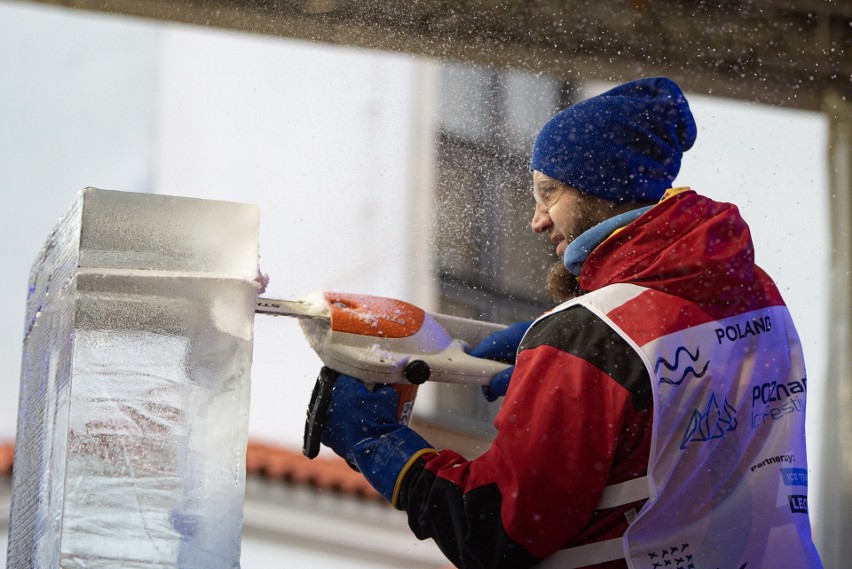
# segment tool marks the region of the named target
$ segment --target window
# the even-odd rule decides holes
[[[544,278],[554,259],[552,245],[529,229],[534,203],[530,195],[531,179],[528,168],[530,151],[538,130],[556,111],[567,103],[569,92],[565,85],[550,77],[509,70],[492,70],[446,63],[439,71],[437,169],[434,213],[436,272],[442,313],[506,324],[535,317],[553,305],[545,291]],[[438,427],[490,439],[493,434],[492,422],[500,404],[486,402],[477,386],[439,385],[437,389],[437,410],[429,421]]]

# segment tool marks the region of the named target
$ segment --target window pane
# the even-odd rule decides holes
[[[561,82],[551,77],[511,70],[501,75],[504,94],[504,108],[506,140],[505,144],[526,157],[531,153],[532,145],[541,127],[557,112],[561,86]]]
[[[489,138],[492,122],[493,104],[491,74],[487,69],[478,68],[456,64],[446,64],[441,67],[439,78],[439,96],[438,109],[439,125],[444,132],[471,141],[484,142]]]
[[[447,64],[441,71],[440,118],[433,234],[442,313],[506,324],[536,317],[553,304],[546,293],[545,276],[554,259],[552,244],[530,230],[533,203],[530,190],[529,156],[534,138],[543,123],[555,112],[562,84],[551,78],[513,71],[498,72]],[[435,390],[438,412],[429,420],[443,428],[480,438],[493,436],[492,423],[501,403],[487,403],[478,386],[436,385]]]
[[[533,211],[533,202],[530,191],[531,177],[526,167],[503,172],[500,189],[498,210],[500,217],[494,229],[494,235],[497,242],[493,272],[497,286],[511,296],[544,305],[549,303],[545,288],[545,277],[549,267],[556,259],[553,246],[545,236],[535,234],[531,229],[530,224]]]

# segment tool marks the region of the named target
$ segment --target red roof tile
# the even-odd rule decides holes
[[[341,459],[320,457],[310,460],[299,451],[290,450],[276,445],[263,443],[251,440],[248,444],[246,459],[247,476],[255,476],[294,486],[307,486],[319,491],[328,491],[369,500],[385,501],[369,484],[360,473],[355,472]],[[9,476],[12,470],[14,454],[14,442],[0,442],[0,477]]]
[[[248,444],[246,463],[246,469],[249,476],[254,475],[295,485],[307,485],[321,491],[331,491],[346,495],[356,496],[365,499],[385,501],[382,497],[374,490],[361,474],[351,469],[345,461],[337,457],[331,458],[320,457],[310,460],[299,451],[288,450],[282,447],[250,440]]]
[[[11,474],[14,455],[14,442],[0,441],[0,478]]]

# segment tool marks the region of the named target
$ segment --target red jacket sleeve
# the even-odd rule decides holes
[[[650,381],[641,359],[621,337],[584,307],[574,307],[544,318],[529,331],[521,347],[507,396],[495,422],[497,434],[492,446],[479,458],[468,461],[452,450],[424,457],[421,464],[406,475],[401,503],[408,513],[410,526],[420,538],[432,537],[453,562],[460,567],[528,567],[559,549],[620,535],[627,528],[622,511],[595,511],[604,486],[642,475],[647,468],[648,444],[650,440]]]

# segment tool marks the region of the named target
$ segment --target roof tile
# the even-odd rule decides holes
[[[362,499],[386,502],[369,484],[361,474],[351,469],[345,461],[336,457],[332,458],[318,457],[312,460],[304,456],[301,452],[292,450],[276,445],[249,440],[246,457],[246,468],[247,476],[255,476],[294,486],[308,486],[319,492],[329,491]],[[0,477],[9,476],[12,471],[14,456],[14,443],[10,441],[0,441]]]
[[[5,441],[0,441],[0,478],[11,474],[14,456],[14,442]]]

